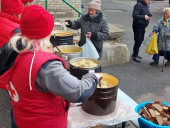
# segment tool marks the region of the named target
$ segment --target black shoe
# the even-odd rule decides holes
[[[169,66],[170,65],[170,61],[167,61],[165,64],[165,66]]]
[[[136,58],[138,57],[133,57],[132,60],[138,63],[142,62]]]
[[[141,57],[138,55],[137,54],[136,58],[141,59],[143,58]],[[133,54],[132,53],[132,57],[135,57]]]
[[[143,58],[138,55],[136,58],[141,59]]]
[[[154,62],[150,62],[150,65],[154,65],[152,66],[157,65],[158,65],[158,62],[152,61]]]

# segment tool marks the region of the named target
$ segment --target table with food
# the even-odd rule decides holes
[[[70,127],[72,128],[83,127],[89,127],[102,124],[113,125],[122,122],[124,122],[130,119],[138,118],[140,116],[134,111],[119,98],[117,98],[118,92],[118,88],[119,80],[115,77],[111,75],[105,73],[101,73],[101,61],[96,58],[92,58],[86,57],[83,56],[83,48],[82,48],[78,46],[74,45],[72,36],[69,40],[67,36],[71,36],[73,35],[69,33],[71,32],[63,31],[53,31],[52,34],[53,35],[51,39],[53,44],[55,48],[55,54],[59,55],[64,60],[66,64],[67,70],[69,70],[71,74],[79,79],[81,79],[83,75],[93,72],[102,74],[103,76],[102,80],[101,80],[97,86],[96,90],[93,94],[88,100],[83,103],[75,103],[71,104],[71,107],[69,111],[68,122],[70,123]],[[133,118],[129,118],[130,115]],[[69,41],[67,42],[68,39]],[[120,113],[122,114],[117,114]]]
[[[135,108],[137,105],[137,103],[118,88],[119,80],[115,77],[111,75],[105,73],[101,73],[101,61],[96,58],[92,58],[86,57],[83,56],[83,48],[80,47],[76,45],[74,45],[73,40],[73,34],[70,33],[72,32],[62,31],[53,31],[52,34],[51,42],[52,42],[55,48],[55,54],[59,55],[64,60],[66,64],[67,70],[69,70],[71,74],[79,79],[81,79],[83,75],[93,72],[102,74],[103,75],[103,79],[99,82],[95,91],[91,97],[86,101],[83,103],[72,103],[69,112],[68,119],[69,127],[72,128],[79,128],[77,127],[85,128],[89,127],[112,126],[117,124],[131,120],[135,125],[136,127],[140,127],[137,120],[140,116],[137,111],[135,113]],[[150,119],[146,113],[148,113],[153,110],[146,111],[144,107],[143,113],[141,114],[141,118],[145,117]],[[159,122],[157,118],[152,119],[152,120],[156,120],[160,125],[164,124],[162,117],[158,117],[161,118],[161,124],[159,119]],[[122,124],[122,128],[126,127]],[[141,128],[145,128],[143,127],[140,125]],[[152,116],[152,114],[149,115]]]

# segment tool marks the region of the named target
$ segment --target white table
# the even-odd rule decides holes
[[[117,94],[118,98],[119,99],[120,99],[122,103],[127,104],[127,107],[128,105],[131,110],[130,111],[134,110],[135,112],[135,108],[137,105],[137,103],[122,91],[123,90],[118,89],[118,96]],[[134,125],[134,126],[138,128],[139,127],[138,120],[136,119],[134,120],[130,120]],[[77,116],[78,113],[77,112],[81,113],[85,113],[80,109],[76,109],[74,110],[69,111],[71,112],[75,112]],[[122,128],[125,128],[126,122],[122,122]],[[68,128],[71,128],[69,125]],[[79,115],[79,116],[83,117],[80,115]],[[74,122],[73,120],[72,122]]]
[[[118,97],[120,98],[134,110],[135,110],[135,108],[138,104],[126,94],[125,94],[122,90],[118,89]],[[135,120],[131,120],[131,122],[132,122],[134,126],[138,128],[139,126],[138,120],[136,118]]]

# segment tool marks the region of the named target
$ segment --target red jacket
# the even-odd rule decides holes
[[[62,98],[51,93],[43,93],[37,90],[35,83],[37,74],[39,70],[43,64],[50,60],[60,60],[63,64],[65,68],[65,66],[64,61],[60,58],[54,54],[42,52],[38,52],[28,51],[23,53],[19,54],[12,68],[1,76],[0,77],[0,82],[1,82],[6,85],[12,99],[12,103],[14,114],[15,121],[18,128],[67,128],[67,119],[68,111],[65,112],[66,105],[66,101]],[[33,62],[32,68],[31,69],[31,64],[32,60]],[[35,54],[35,58],[33,57]],[[57,88],[57,84],[56,82],[56,86]]]
[[[13,34],[14,34],[13,31],[20,27],[20,20],[17,18],[13,16],[6,13],[0,12],[0,49],[5,43],[9,42],[10,39]]]

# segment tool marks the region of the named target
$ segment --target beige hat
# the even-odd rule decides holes
[[[101,1],[99,0],[93,0],[88,4],[88,8],[96,9],[97,10],[101,11]]]

